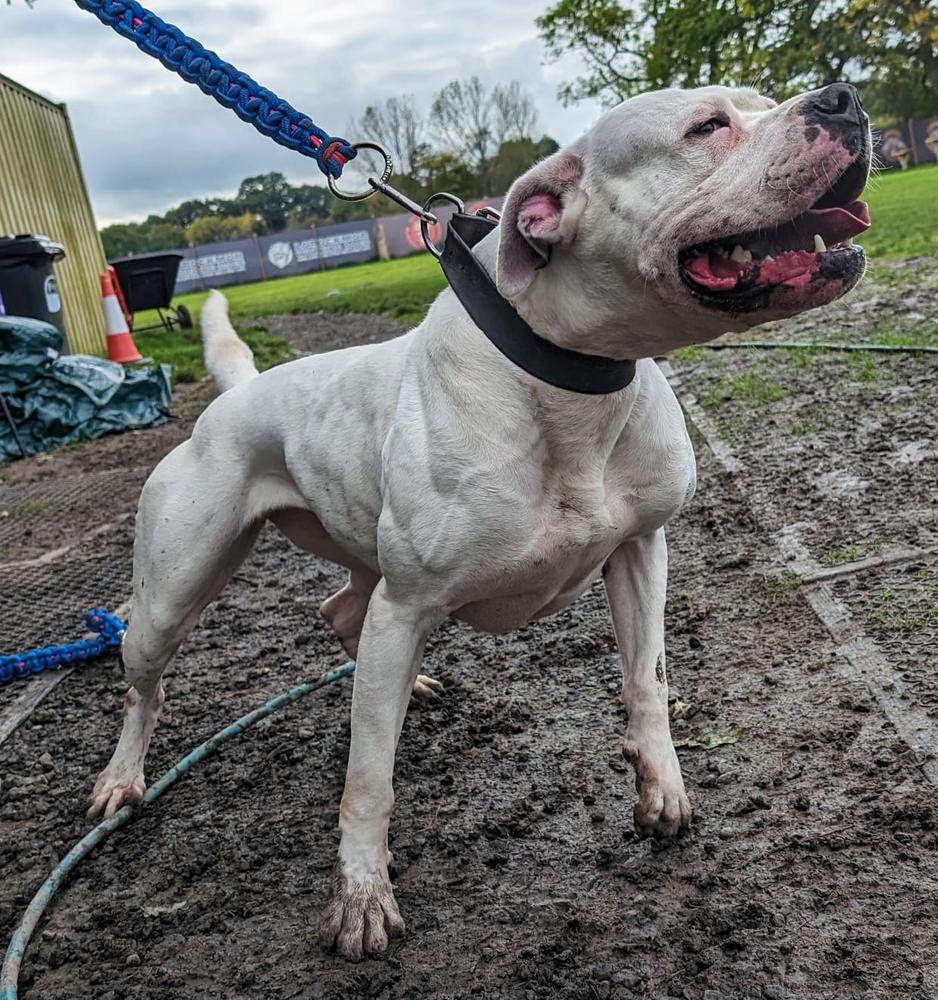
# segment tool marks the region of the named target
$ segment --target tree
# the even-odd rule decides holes
[[[282,173],[277,171],[246,178],[241,183],[234,201],[239,212],[249,212],[262,220],[267,231],[274,232],[282,230],[286,227],[288,213],[293,207],[293,188]]]
[[[453,194],[464,199],[474,197],[476,193],[476,177],[472,168],[452,152],[429,153],[419,162],[416,177],[423,193],[420,201],[425,201],[430,194],[445,192]]]
[[[145,223],[114,224],[104,228],[100,233],[106,256],[110,258],[146,252],[166,250],[182,247],[187,243],[184,228],[166,223],[156,217],[151,217]]]
[[[560,89],[566,102],[593,96],[610,105],[643,90],[672,86],[697,86],[709,83],[758,83],[760,88],[779,97],[842,79],[869,85],[872,94],[914,91],[919,109],[934,108],[938,93],[938,10],[933,0],[662,0],[637,0],[628,8],[617,0],[557,0],[537,22],[551,55],[557,57],[576,52],[585,62],[586,72]]]
[[[360,120],[353,123],[350,132],[363,140],[376,141],[387,149],[393,161],[394,173],[398,175],[411,176],[416,172],[418,162],[427,149],[427,123],[425,115],[420,111],[412,93],[388,98],[383,104],[367,106]]]
[[[205,216],[195,219],[185,230],[186,241],[190,245],[237,239],[250,235],[257,230],[257,218],[249,211],[240,216],[223,216],[213,215]]]
[[[293,187],[292,194],[292,204],[288,218],[288,224],[292,227],[305,227],[323,221],[329,217],[331,207],[334,200],[327,188],[320,186],[305,184]]]
[[[544,135],[538,142],[527,139],[508,140],[502,143],[490,166],[489,173],[489,189],[487,193],[493,195],[504,194],[516,178],[526,171],[535,163],[557,151],[559,147],[556,141]]]
[[[488,172],[491,159],[502,143],[510,139],[530,139],[537,124],[537,116],[532,101],[516,80],[506,85],[497,84],[490,93],[476,75],[464,81],[454,80],[445,85],[435,96],[431,109],[430,120],[438,140],[445,149],[467,163],[475,173],[476,183],[472,195],[479,196],[488,193]]]

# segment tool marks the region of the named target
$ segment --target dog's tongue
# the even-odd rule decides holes
[[[822,209],[810,209],[797,219],[796,223],[799,230],[821,235],[827,245],[838,243],[858,235],[870,227],[870,219],[868,205],[861,201],[856,201],[848,205]]]
[[[728,256],[723,256],[712,250],[710,253],[697,256],[685,262],[683,268],[695,282],[714,291],[727,291],[735,288],[742,274],[747,268],[746,264],[736,262]]]

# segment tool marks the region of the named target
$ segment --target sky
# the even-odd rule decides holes
[[[537,105],[542,130],[565,145],[581,134],[599,116],[599,105],[587,101],[565,108],[556,97],[558,86],[579,73],[577,58],[549,62],[533,21],[548,7],[548,0],[306,0],[153,0],[155,12],[292,104],[327,131],[355,140],[369,137],[348,134],[349,125],[368,105],[407,92],[427,109],[434,93],[449,80],[477,74],[489,85],[518,78]],[[36,0],[32,10],[21,0],[0,5],[0,73],[68,107],[98,223],[139,220],[188,198],[232,194],[243,177],[279,169],[294,183],[321,183],[323,179],[315,161],[281,148],[68,0]]]

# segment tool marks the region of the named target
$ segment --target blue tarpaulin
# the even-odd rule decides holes
[[[68,443],[95,438],[114,431],[160,425],[168,419],[171,394],[169,365],[143,366],[127,369],[116,363],[85,355],[61,355],[62,339],[58,329],[46,323],[26,318],[0,316],[0,392],[4,395],[18,435],[28,454],[45,451]],[[0,464],[22,454],[7,420],[0,415]]]

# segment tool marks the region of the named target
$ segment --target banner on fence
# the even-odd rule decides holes
[[[251,282],[288,275],[295,275],[332,267],[372,260],[377,256],[371,219],[351,222],[202,245],[175,251],[183,254],[176,283],[175,294],[209,288]]]
[[[418,219],[408,212],[373,220],[367,219],[294,230],[257,237],[250,237],[169,251],[183,256],[179,269],[174,294],[305,273],[374,260],[380,256],[399,257],[425,251]],[[448,205],[433,208],[440,222],[429,230],[431,238],[438,244],[442,241],[445,224],[453,211]],[[469,202],[466,210],[472,212],[484,206],[499,208],[504,199],[498,198]]]

